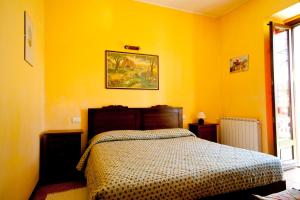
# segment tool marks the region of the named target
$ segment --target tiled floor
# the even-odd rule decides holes
[[[81,188],[86,186],[86,183],[83,181],[79,181],[75,182],[69,182],[54,184],[50,185],[40,186],[36,192],[30,199],[31,200],[45,200],[47,195],[48,194],[52,193],[65,191],[73,189]]]
[[[295,169],[288,170],[284,172],[284,176],[286,180],[287,188],[289,189],[291,188],[300,189],[300,169],[299,167],[297,168],[293,168]]]

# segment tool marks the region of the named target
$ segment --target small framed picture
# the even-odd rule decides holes
[[[34,60],[33,45],[34,47],[33,34],[33,25],[31,19],[28,14],[29,13],[25,11],[24,14],[24,59],[29,65],[33,66]]]
[[[249,55],[242,55],[244,56],[235,57],[230,59],[230,73],[239,72],[247,71],[249,68]]]

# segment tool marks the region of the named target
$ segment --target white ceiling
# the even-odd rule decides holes
[[[218,17],[226,14],[248,1],[249,0],[135,0],[137,1],[156,5],[170,8],[187,12],[214,17]]]
[[[300,15],[300,3],[297,3],[279,12],[274,14],[273,17],[276,18],[280,19],[281,20],[285,20],[291,18],[295,16]]]

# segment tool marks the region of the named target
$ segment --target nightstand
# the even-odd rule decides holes
[[[81,134],[84,132],[81,130],[56,130],[52,131],[48,131],[44,132],[41,136],[40,151],[40,183],[43,184],[55,183],[76,180],[80,177],[80,173],[76,170],[76,166],[80,158],[81,154]]]
[[[217,142],[217,125],[219,124],[208,124],[200,125],[197,123],[193,123],[189,124],[189,130],[195,134],[198,137],[202,139],[208,140],[213,142]]]

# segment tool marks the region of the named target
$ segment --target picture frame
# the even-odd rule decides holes
[[[159,90],[159,55],[144,54],[136,53],[105,50],[105,73],[106,89],[126,89],[149,90]]]
[[[243,55],[241,56],[235,57],[230,59],[230,73],[234,73],[239,72],[248,71],[249,69],[249,55]]]
[[[33,24],[31,19],[28,13],[29,12],[24,11],[24,60],[31,66],[33,66],[34,62],[34,50],[33,52],[34,44],[33,35],[34,33],[33,28]]]

